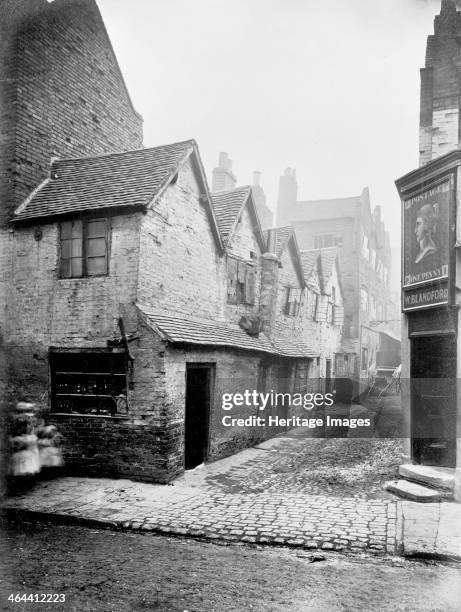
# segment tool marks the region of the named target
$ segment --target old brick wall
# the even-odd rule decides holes
[[[64,455],[67,471],[102,476],[128,477],[140,480],[167,483],[183,470],[182,448],[183,440],[183,424],[175,421],[166,376],[166,348],[163,342],[143,321],[143,317],[139,315],[137,326],[137,338],[130,343],[130,352],[133,358],[133,374],[129,378],[128,402],[129,408],[127,416],[104,416],[48,415],[47,420],[56,423],[65,438],[64,445]]]
[[[9,281],[13,264],[11,255],[15,248],[12,242],[12,235],[6,227],[14,209],[48,174],[51,157],[76,157],[142,147],[142,119],[133,108],[96,3],[92,0],[57,0],[51,4],[43,0],[1,0],[0,93],[0,333],[7,342],[9,337],[7,308],[11,298]]]
[[[42,237],[39,241],[35,240],[34,233],[35,226],[17,227],[12,235],[13,286],[8,307],[9,336],[4,342],[9,354],[10,387],[46,405],[46,393],[48,386],[48,346],[63,347],[104,347],[108,339],[119,335],[117,322],[119,317],[124,317],[127,334],[136,329],[136,313],[133,305],[136,299],[136,288],[140,213],[111,217],[109,272],[108,276],[67,279],[59,279],[59,223],[50,223],[40,226]]]
[[[266,428],[250,427],[226,427],[221,423],[224,415],[245,418],[251,415],[261,414],[255,409],[244,406],[236,407],[228,411],[222,410],[222,393],[242,393],[246,390],[252,391],[260,389],[260,369],[262,364],[266,362],[264,355],[230,349],[204,349],[189,347],[187,348],[171,348],[167,351],[165,359],[167,392],[170,420],[180,427],[181,434],[178,438],[178,445],[172,461],[183,464],[184,438],[186,363],[205,363],[214,365],[215,376],[210,411],[208,460],[214,460],[229,455],[256,442],[272,434]],[[273,385],[270,375],[266,380],[266,388],[270,390]]]
[[[456,11],[454,3],[443,1],[440,15],[436,16],[434,23],[434,35],[428,36],[425,66],[421,71],[420,120],[420,166],[458,147],[461,132],[460,115],[461,74],[459,66],[459,59],[461,55],[461,45],[460,41],[461,27],[461,13]]]
[[[11,25],[6,18],[4,25],[9,29],[9,42],[14,54],[14,61],[9,61],[5,69],[12,81],[11,89],[15,90],[14,98],[8,97],[9,106],[15,102],[15,114],[11,115],[8,108],[3,111],[7,118],[1,129],[10,136],[14,132],[14,157],[1,160],[14,193],[10,194],[6,203],[9,213],[47,175],[51,156],[77,157],[142,147],[142,120],[133,107],[98,9],[94,0],[57,0],[51,4],[15,0],[25,7],[22,18]]]
[[[179,173],[176,183],[170,186],[143,218],[140,242],[140,259],[138,289],[138,300],[141,304],[186,315],[210,318],[214,320],[223,320],[224,316],[225,290],[221,258],[214,239],[205,207],[199,201],[200,191],[192,164],[188,159]]]

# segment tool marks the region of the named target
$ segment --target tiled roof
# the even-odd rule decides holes
[[[268,339],[264,334],[259,334],[259,337],[252,337],[238,326],[206,319],[201,319],[180,314],[173,314],[140,306],[139,307],[155,330],[159,330],[166,340],[172,343],[192,344],[208,346],[214,346],[231,347],[274,354],[276,351]]]
[[[14,219],[16,221],[125,206],[134,207],[147,206],[167,183],[196,145],[192,140],[157,147],[91,157],[53,161],[49,179],[40,185],[16,211]]]
[[[169,342],[173,344],[189,344],[206,346],[227,347],[267,353],[280,356],[298,358],[318,356],[311,348],[301,342],[278,341],[273,343],[261,332],[258,337],[250,336],[237,325],[192,317],[178,313],[174,313],[153,309],[139,305],[140,309],[153,329],[158,332]]]
[[[332,274],[338,251],[337,247],[328,247],[330,248],[317,249],[313,249],[301,251],[301,259],[306,280],[307,280],[319,258],[320,258],[320,265],[319,269],[322,288],[324,292]]]
[[[312,348],[301,342],[297,341],[281,341],[279,340],[274,343],[277,350],[279,354],[286,357],[305,358],[311,358],[319,356],[319,350],[316,351]]]
[[[263,231],[264,239],[268,249],[275,252],[275,253],[280,260],[286,248],[290,245],[290,254],[292,258],[294,266],[296,270],[301,287],[305,287],[305,277],[302,265],[298,243],[297,242],[295,229],[290,225],[267,229]],[[270,235],[275,236],[275,243],[274,247],[268,243],[270,242]]]
[[[307,279],[311,274],[317,265],[319,254],[318,250],[311,250],[307,251],[301,251],[301,260],[305,277],[307,281]]]
[[[213,204],[218,225],[224,242],[227,242],[230,234],[237,218],[251,191],[251,187],[245,186],[231,190],[218,192],[211,194]]]
[[[293,226],[287,225],[289,226],[278,227],[264,230],[263,234],[267,245],[269,237],[269,233],[272,232],[275,234],[275,254],[280,258],[288,243],[294,231]]]

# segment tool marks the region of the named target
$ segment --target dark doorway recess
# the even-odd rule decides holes
[[[411,339],[411,420],[412,458],[417,464],[445,467],[455,467],[456,457],[456,336],[452,334],[442,335],[422,336]]]
[[[209,422],[211,393],[213,381],[214,367],[212,364],[199,364],[191,363],[187,364],[186,373],[185,440],[185,469],[191,469],[198,466],[205,461],[207,457],[209,437]]]

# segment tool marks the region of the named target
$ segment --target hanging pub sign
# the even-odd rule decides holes
[[[450,267],[450,251],[451,237],[450,232],[452,203],[454,194],[453,180],[451,176],[426,189],[403,200],[403,253],[402,262],[403,288],[402,305],[404,311],[444,305],[449,303],[450,293],[449,289]]]

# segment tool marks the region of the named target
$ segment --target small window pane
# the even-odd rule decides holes
[[[81,239],[82,237],[82,223],[81,219],[76,221],[72,221],[71,223],[72,227],[71,233],[72,231],[72,238],[77,238]]]
[[[73,258],[69,261],[71,261],[71,276],[74,277],[78,277],[82,276],[82,259],[80,258]]]
[[[62,259],[61,262],[61,277],[65,278],[69,278],[71,275],[71,260],[69,259]]]
[[[87,258],[87,273],[89,276],[94,275],[99,275],[106,274],[107,271],[106,266],[106,257],[96,257],[92,258]]]
[[[105,257],[106,251],[106,242],[105,238],[89,238],[87,245],[87,253],[88,257],[98,257],[102,256]]]
[[[71,254],[71,245],[72,241],[67,239],[66,239],[62,241],[61,250],[61,258],[66,259],[70,258]]]
[[[73,238],[75,239],[72,239],[72,257],[76,257],[81,258],[82,256],[82,240],[77,238],[78,239]]]
[[[88,227],[87,225],[88,233],[88,237],[106,237],[106,219],[98,220],[92,220],[88,221]]]

